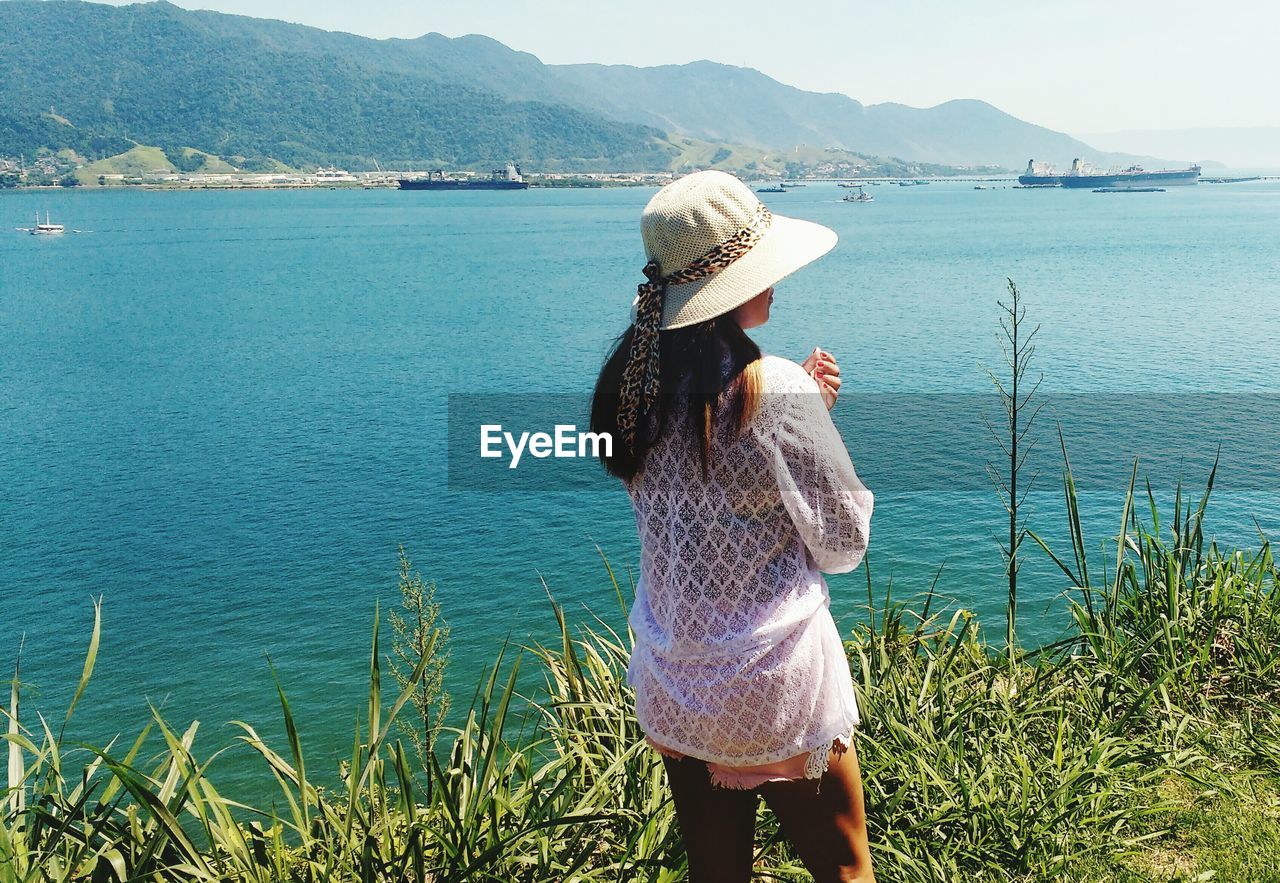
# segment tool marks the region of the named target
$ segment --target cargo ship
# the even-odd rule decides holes
[[[1061,177],[1061,186],[1068,188],[1130,188],[1197,184],[1202,167],[1194,164],[1185,169],[1146,170],[1136,164],[1118,172],[1097,172],[1078,158],[1073,161],[1070,171]]]
[[[508,163],[505,169],[494,169],[488,179],[459,179],[446,176],[442,169],[431,170],[426,178],[402,178],[398,180],[399,188],[405,190],[521,190],[529,188],[529,184],[523,180],[519,166],[513,163]]]
[[[1057,173],[1052,164],[1045,162],[1038,162],[1033,159],[1028,161],[1027,167],[1024,173],[1018,177],[1018,184],[1024,187],[1049,187],[1060,186],[1063,176]]]

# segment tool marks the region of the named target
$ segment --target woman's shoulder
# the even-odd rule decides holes
[[[801,365],[785,358],[765,353],[761,358],[761,366],[764,382],[765,392],[770,393],[804,392],[809,393],[819,393],[817,384]]]
[[[758,426],[772,435],[782,426],[808,422],[826,414],[818,385],[802,366],[785,358],[765,354],[761,359],[762,390],[756,420]]]

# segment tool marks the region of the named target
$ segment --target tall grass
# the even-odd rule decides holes
[[[1172,520],[1163,525],[1150,485],[1144,499],[1150,516],[1149,528],[1141,522],[1135,490],[1137,466],[1132,473],[1116,545],[1115,563],[1108,575],[1106,560],[1091,570],[1079,522],[1077,494],[1069,467],[1064,472],[1064,489],[1072,539],[1072,560],[1064,561],[1036,539],[1080,593],[1082,599],[1071,603],[1081,653],[1116,677],[1107,687],[1112,691],[1146,690],[1157,694],[1164,717],[1177,711],[1238,712],[1272,708],[1280,693],[1280,622],[1275,616],[1280,588],[1269,541],[1263,536],[1257,552],[1223,551],[1205,539],[1204,518],[1217,470],[1216,462],[1198,501],[1185,500],[1181,483],[1176,489]]]
[[[347,759],[337,771],[310,764],[284,689],[277,688],[285,742],[272,746],[244,722],[235,743],[204,754],[197,746],[198,723],[175,729],[157,713],[133,740],[99,747],[71,744],[62,735],[93,673],[99,638],[98,609],[80,682],[58,728],[24,711],[16,674],[6,712],[7,786],[0,800],[0,882],[77,880],[408,881],[679,880],[686,864],[659,757],[645,747],[624,677],[632,640],[600,621],[576,628],[553,603],[559,641],[497,654],[460,726],[441,730],[438,748],[420,755],[395,724],[420,720],[420,687],[435,655],[430,630],[422,635],[420,657],[384,698],[383,650],[375,617],[369,660],[369,697]],[[1019,651],[1012,666],[1005,647],[989,647],[970,611],[942,608],[932,586],[917,603],[893,600],[890,587],[847,641],[864,722],[857,741],[878,878],[885,881],[1042,880],[1066,878],[1081,858],[1110,859],[1160,836],[1161,784],[1171,778],[1229,796],[1233,772],[1280,775],[1280,579],[1266,539],[1254,554],[1220,550],[1205,537],[1204,517],[1214,477],[1194,501],[1178,493],[1171,518],[1162,517],[1149,490],[1138,500],[1136,469],[1107,559],[1092,559],[1069,467],[1062,483],[1071,548],[1058,552],[1031,534],[1070,582],[1072,633],[1054,646]],[[251,751],[277,792],[266,806],[221,793],[208,773],[211,760],[230,749]],[[756,867],[764,879],[804,879],[798,864],[762,809]],[[536,665],[544,684],[532,697],[518,691],[520,666]],[[609,570],[609,587],[621,599],[626,593]]]

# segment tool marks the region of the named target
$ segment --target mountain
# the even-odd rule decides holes
[[[90,158],[129,141],[174,148],[191,146],[223,156],[274,157],[292,165],[334,161],[369,168],[374,159],[393,166],[487,164],[514,157],[547,169],[597,168],[614,162],[638,168],[665,169],[678,152],[660,131],[560,104],[508,100],[484,88],[444,82],[392,43],[283,23],[205,12],[190,12],[164,2],[117,7],[64,0],[7,0],[0,9],[0,154],[30,153],[38,146],[69,147]]]
[[[926,109],[891,103],[864,105],[845,94],[808,92],[779,82],[756,70],[706,61],[648,67],[590,64],[544,65],[535,57],[478,34],[452,38],[434,33],[402,44],[407,56],[429,67],[440,81],[478,85],[510,99],[561,102],[607,116],[705,140],[787,150],[800,143],[820,148],[837,147],[867,155],[895,157],[911,161],[960,165],[996,164],[1021,169],[1031,157],[1066,165],[1077,156],[1102,166],[1147,159],[1133,154],[1101,151],[1071,136],[1022,121],[981,100],[954,100]]]
[[[911,161],[957,165],[996,164],[1021,169],[1031,157],[1065,165],[1077,157],[1101,165],[1151,159],[1130,154],[1101,151],[1069,135],[1022,121],[979,100],[954,100],[926,109],[891,103],[866,106],[845,94],[810,92],[783,84],[756,70],[706,61],[648,67],[591,64],[545,65],[534,56],[479,34],[450,38],[434,32],[414,40],[392,41],[403,53],[398,63],[424,66],[443,82],[479,86],[509,99],[564,103],[621,120],[710,141],[789,150],[799,143],[820,148],[837,147],[866,155],[895,157]]]
[[[542,171],[601,169],[667,169],[688,161],[690,139],[756,150],[834,149],[923,163],[1022,167],[1032,157],[1064,164],[1078,156],[1102,165],[1136,159],[1130,155],[1102,153],[1071,137],[1015,118],[982,101],[959,100],[924,109],[891,103],[866,106],[844,94],[807,92],[781,83],[758,71],[705,61],[643,68],[621,65],[545,65],[534,56],[480,35],[377,40],[277,21],[182,9],[164,1],[119,7],[68,0],[8,0],[0,3],[0,154],[31,153],[38,147],[67,147],[90,159],[140,143],[175,151],[190,147],[224,157],[272,157],[293,165],[334,161],[351,167],[488,165],[512,157]]]
[[[808,92],[780,83],[757,71],[704,61],[685,65],[641,68],[618,65],[569,65],[552,68],[560,78],[578,90],[581,105],[621,119],[652,125],[710,140],[727,140],[760,146],[787,147],[801,143],[824,147],[840,147],[868,154],[955,165],[997,164],[1010,168],[1022,168],[1031,157],[1065,164],[1077,156],[1103,164],[1132,158],[1100,152],[1070,136],[1019,120],[982,101],[957,99],[926,109],[891,103],[866,106],[844,94]]]
[[[911,161],[960,165],[996,164],[1021,169],[1031,157],[1066,165],[1076,156],[1100,165],[1151,159],[1130,154],[1101,151],[1068,135],[1023,121],[979,100],[955,100],[925,109],[894,103],[864,105],[845,94],[810,92],[783,84],[756,70],[706,61],[648,67],[590,64],[544,65],[534,56],[479,34],[450,38],[433,32],[415,40],[398,41],[406,59],[427,67],[443,82],[477,85],[509,99],[564,103],[607,116],[713,142],[726,142],[771,149],[792,149],[796,144],[841,148],[866,155],[896,157]]]

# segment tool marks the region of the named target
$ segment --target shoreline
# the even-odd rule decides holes
[[[272,181],[254,180],[249,177],[203,181],[137,180],[126,182],[95,183],[83,182],[70,187],[56,183],[24,184],[0,189],[0,193],[9,190],[61,190],[84,191],[123,190],[174,191],[223,190],[399,190],[399,175],[368,180],[331,182],[300,180],[282,180]],[[531,190],[631,188],[638,187],[659,187],[678,176],[671,173],[611,172],[548,177],[532,176],[525,179]],[[843,183],[858,184],[910,182],[933,183],[952,181],[957,182],[1004,182],[1016,180],[1016,173],[986,174],[939,176],[918,176],[809,177],[785,179],[799,184]],[[741,177],[750,186],[768,184],[778,178]]]
[[[0,194],[8,192],[56,191],[77,192],[137,192],[250,191],[401,190],[396,184],[344,184],[278,183],[274,184],[248,183],[173,184],[169,183],[140,183],[136,184],[62,186],[57,184],[24,185],[0,188]],[[904,181],[916,181],[928,183],[961,183],[1010,182],[1018,180],[1016,175],[1002,176],[886,177],[848,178],[813,178],[797,179],[802,184],[861,184],[878,183],[891,184]],[[547,184],[530,182],[529,190],[565,190],[622,189],[662,186],[657,182],[602,180],[590,183],[563,183]],[[1271,182],[1280,180],[1280,174],[1252,176],[1238,180],[1227,179],[1203,180],[1198,183],[1215,185],[1239,183]],[[768,182],[750,181],[751,185]]]

